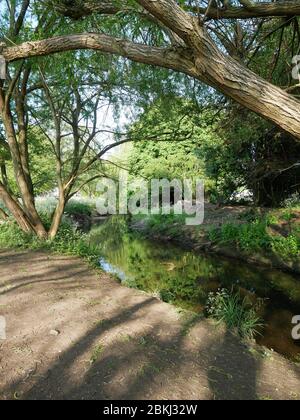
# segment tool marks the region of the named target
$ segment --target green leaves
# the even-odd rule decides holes
[[[230,330],[236,329],[242,338],[250,339],[254,339],[259,332],[257,331],[263,327],[262,323],[255,310],[245,297],[243,300],[239,293],[230,292],[224,288],[215,293],[210,293],[207,303],[207,311],[208,315],[216,320],[220,323],[225,323]]]
[[[136,142],[130,159],[131,171],[133,175],[137,176],[141,175],[149,178],[154,178],[181,179],[185,178],[194,180],[198,179],[202,179],[206,177],[206,169],[203,155],[199,151],[204,143],[210,142],[216,135],[213,131],[213,126],[209,126],[209,110],[200,115],[198,107],[191,101],[171,95],[166,95],[151,104],[132,127],[130,131],[133,138],[139,138],[141,141]],[[146,140],[153,137],[153,141]]]

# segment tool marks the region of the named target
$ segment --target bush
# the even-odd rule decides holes
[[[287,236],[289,237],[273,237],[272,248],[276,253],[283,257],[289,258],[290,257],[297,257],[299,254],[300,245],[299,240],[296,236],[292,235]]]
[[[208,233],[211,241],[222,243],[220,244],[236,243],[239,248],[243,251],[258,251],[262,249],[270,249],[272,244],[272,238],[268,234],[266,229],[267,225],[265,221],[256,221],[252,223],[238,225],[230,224],[225,224],[219,229],[214,229]]]
[[[269,215],[264,218],[253,221],[255,222],[237,225],[233,224],[225,224],[219,229],[212,229],[209,233],[209,237],[212,242],[218,243],[223,245],[230,244],[235,244],[241,250],[247,252],[251,252],[272,251],[285,258],[293,258],[299,256],[300,247],[300,243],[299,239],[295,233],[288,235],[287,237],[279,235],[271,235],[268,231],[268,227],[273,224],[278,224],[278,219],[274,216]],[[285,213],[282,218],[292,220]]]
[[[99,265],[99,256],[96,248],[89,244],[88,236],[80,232],[77,232],[69,222],[65,221],[62,223],[58,233],[54,240],[41,240],[33,235],[24,233],[15,222],[11,221],[0,225],[0,248],[15,248],[37,250],[46,250],[52,252],[61,254],[78,256],[83,258],[97,268]],[[44,221],[45,225],[49,222],[44,220]]]
[[[91,216],[94,209],[93,205],[89,203],[80,201],[70,201],[66,206],[65,210],[65,214],[70,215],[68,216],[77,215],[82,215]]]
[[[90,216],[95,208],[95,204],[94,200],[84,199],[73,199],[68,202],[65,209],[65,214],[70,216],[75,215],[85,215]],[[55,210],[57,203],[57,199],[54,197],[39,197],[36,201],[36,205],[38,213],[43,217],[51,217]]]
[[[254,308],[249,305],[246,298],[242,299],[239,293],[234,294],[229,292],[225,289],[221,289],[216,293],[211,293],[208,298],[206,311],[208,315],[218,321],[219,323],[224,322],[229,329],[236,329],[242,338],[253,339],[259,333],[258,331],[263,325]]]

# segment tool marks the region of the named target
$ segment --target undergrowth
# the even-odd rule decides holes
[[[249,303],[246,298],[242,299],[239,293],[231,293],[225,289],[220,289],[217,293],[210,293],[207,304],[207,312],[208,316],[216,320],[220,323],[224,322],[229,329],[236,329],[241,337],[247,339],[254,339],[257,334],[259,334],[259,331],[263,326],[261,319],[257,316],[255,308],[251,305]]]
[[[217,243],[221,245],[235,244],[240,250],[247,252],[259,252],[263,251],[272,252],[284,258],[294,258],[299,256],[300,248],[300,240],[299,229],[290,222],[293,220],[293,215],[287,212],[281,215],[281,219],[289,223],[291,223],[286,234],[276,234],[270,229],[272,225],[276,225],[280,222],[277,217],[272,215],[257,219],[251,222],[240,224],[227,223],[218,228],[214,228],[209,231],[209,238],[213,243]]]
[[[75,230],[73,226],[66,220],[62,223],[57,235],[54,240],[42,240],[33,235],[24,233],[15,222],[10,221],[0,226],[0,248],[5,248],[33,250],[43,250],[66,255],[82,257],[94,267],[98,267],[99,253],[97,253],[96,248],[89,244],[88,235]],[[49,220],[44,221],[46,228],[49,224]]]

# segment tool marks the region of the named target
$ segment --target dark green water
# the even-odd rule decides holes
[[[185,250],[171,244],[153,242],[129,231],[125,220],[121,218],[112,218],[102,225],[92,230],[90,236],[91,242],[99,248],[100,265],[106,272],[115,274],[127,285],[156,294],[166,301],[171,302],[183,308],[199,312],[204,311],[208,295],[222,287],[239,289],[240,293],[247,296],[255,303],[259,303],[260,310],[259,315],[264,319],[265,325],[262,335],[256,338],[259,343],[292,359],[300,361],[300,341],[294,341],[291,336],[293,316],[300,315],[300,277],[269,269],[257,268],[237,260],[223,258],[209,254],[200,254]]]

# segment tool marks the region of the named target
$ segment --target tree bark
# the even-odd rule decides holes
[[[172,26],[174,31],[183,38],[189,47],[167,48],[153,47],[134,43],[102,34],[85,34],[55,37],[50,39],[22,44],[18,46],[5,49],[4,54],[7,61],[12,61],[35,56],[43,56],[69,50],[88,49],[115,54],[125,57],[137,62],[163,67],[187,74],[213,87],[247,108],[275,124],[295,137],[300,140],[300,102],[291,95],[260,77],[237,61],[218,50],[205,28],[199,25],[195,19],[183,21],[184,13],[179,7],[181,13],[171,20],[161,17],[162,21],[165,25]],[[155,15],[162,13],[165,17],[164,9]],[[180,23],[176,23],[180,19]]]
[[[243,19],[245,20],[253,18],[283,17],[299,16],[300,12],[300,5],[298,1],[290,1],[270,3],[258,3],[253,1],[251,6],[243,7],[232,7],[222,8],[210,7],[209,9],[201,7],[202,8],[192,7],[191,10],[195,13],[206,14],[208,18],[216,20],[225,19]]]
[[[0,219],[5,220],[7,220],[9,217],[4,210],[0,208]]]
[[[58,203],[56,207],[52,221],[52,223],[49,231],[48,234],[49,239],[53,240],[57,234],[61,223],[65,208],[66,204],[66,200],[63,191],[61,191],[59,195],[59,198]]]
[[[8,93],[4,94],[4,92],[1,88],[0,95],[0,112],[13,164],[15,177],[24,206],[24,209],[31,227],[38,237],[43,238],[47,238],[47,233],[38,213],[35,206],[34,196],[32,184],[29,167],[29,159],[27,147],[27,142],[25,120],[24,101],[25,95],[18,92],[15,93],[16,97],[16,105],[19,129],[19,137],[20,145],[18,142],[11,109],[11,95],[10,90],[13,90],[14,84],[11,84],[8,89]],[[8,190],[5,191],[9,194]],[[22,225],[24,228],[24,223]]]
[[[249,0],[242,0],[240,6],[235,6],[217,7],[213,2],[209,7],[202,7],[185,5],[185,9],[192,13],[206,16],[206,18],[217,20],[222,19],[247,19],[256,18],[279,17],[287,17],[300,15],[300,5],[298,0],[267,2],[260,2]],[[77,4],[74,2],[69,2],[69,4],[58,3],[55,8],[59,13],[73,19],[77,19],[94,14],[109,15],[114,15],[120,12],[127,12],[129,13],[133,11],[133,7],[128,4],[124,1],[118,4],[114,1],[110,0],[103,0],[97,2],[93,1],[85,1],[84,4]]]
[[[31,186],[32,184],[28,182],[24,173],[20,152],[16,138],[16,135],[12,120],[12,117],[9,110],[8,112],[7,108],[2,114],[3,122],[6,132],[8,142],[12,158],[16,180],[19,188],[26,212],[28,220],[30,220],[30,224],[33,229],[39,238],[47,238],[47,233],[44,227],[39,215],[36,210],[35,205],[34,198]]]
[[[19,203],[14,199],[12,197],[8,192],[2,183],[0,181],[0,198],[11,213],[18,224],[22,230],[26,233],[35,233],[35,230],[26,214],[23,210]]]

